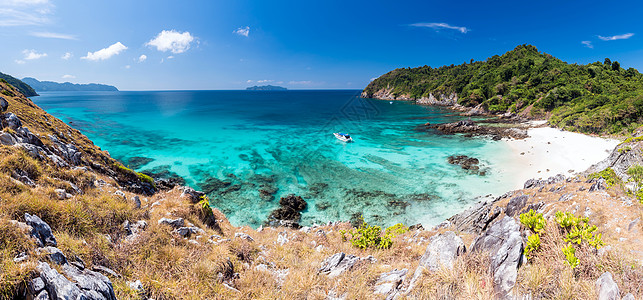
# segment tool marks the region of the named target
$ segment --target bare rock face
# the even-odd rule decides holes
[[[329,257],[323,261],[320,268],[317,272],[326,274],[332,278],[338,276],[347,271],[351,269],[356,263],[360,261],[360,258],[354,255],[347,255],[342,252],[333,255]]]
[[[408,269],[396,270],[381,274],[378,279],[375,285],[374,290],[375,294],[387,295],[386,299],[394,299],[396,294],[401,286],[404,279],[408,273]]]
[[[56,247],[57,243],[55,238],[49,225],[43,221],[37,216],[25,213],[25,220],[26,224],[32,227],[31,236],[35,237],[39,246],[43,247],[46,246],[51,246]]]
[[[0,113],[7,111],[9,104],[7,100],[5,100],[1,95],[0,98]]]
[[[591,166],[588,170],[584,172],[585,175],[601,171],[607,168],[612,168],[618,177],[625,181],[626,181],[631,177],[627,174],[627,170],[634,165],[643,165],[643,142],[636,142],[632,143],[625,143],[617,146],[606,159]]]
[[[493,207],[493,202],[477,202],[474,206],[459,214],[455,215],[447,220],[452,224],[454,230],[478,234],[479,234],[486,230],[491,223],[499,216],[502,211],[500,207]],[[495,202],[503,197],[501,197],[493,201]]]
[[[525,207],[527,201],[529,197],[526,195],[523,195],[512,198],[507,205],[505,213],[507,214],[505,215],[512,217],[518,214],[519,211],[524,207]]]
[[[424,269],[431,271],[437,271],[443,268],[452,269],[455,262],[458,256],[463,254],[466,250],[463,240],[452,231],[447,231],[447,232],[431,237],[425,252],[420,260],[419,265],[414,274],[406,290],[410,291],[414,288],[422,274]]]
[[[511,291],[515,285],[519,267],[522,261],[524,247],[522,241],[519,224],[511,217],[507,216],[495,223],[481,236],[474,241],[471,251],[477,251],[488,252],[491,258],[491,263],[490,268],[494,275],[494,291],[498,299],[512,299]]]
[[[598,300],[616,300],[620,299],[619,289],[617,285],[614,281],[610,272],[604,272],[599,278],[596,282],[596,288],[598,291]]]

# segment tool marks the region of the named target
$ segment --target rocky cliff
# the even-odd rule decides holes
[[[522,189],[479,203],[433,228],[400,225],[382,232],[376,227],[365,225],[355,229],[349,222],[336,222],[301,228],[295,226],[252,229],[232,226],[216,208],[211,208],[204,194],[189,188],[156,181],[123,167],[79,132],[44,112],[10,86],[0,82],[0,88],[11,91],[16,96],[0,98],[0,298],[5,299],[327,299],[617,299],[640,299],[643,295],[643,274],[641,244],[643,205],[623,187],[627,178],[605,178],[592,174],[529,180]],[[615,152],[629,151],[628,158],[615,155],[601,165],[626,172],[638,161],[635,156],[642,142],[635,138],[618,147]],[[558,212],[569,212],[580,218],[573,227],[584,234],[567,243],[570,232],[558,222]],[[284,213],[297,215],[305,206],[304,198],[287,196],[281,199]],[[531,210],[539,226],[535,227],[525,216]],[[593,246],[599,233],[602,246]],[[376,241],[380,249],[371,246]]]

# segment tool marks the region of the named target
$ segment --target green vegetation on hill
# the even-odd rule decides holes
[[[467,107],[474,107],[478,105],[492,113],[512,112],[534,117],[548,117],[551,124],[569,130],[591,133],[620,133],[633,130],[643,124],[643,76],[634,68],[623,69],[618,62],[606,58],[604,62],[597,62],[585,65],[569,64],[548,54],[540,53],[533,45],[521,45],[501,56],[496,55],[484,61],[466,63],[435,68],[429,66],[396,69],[383,75],[372,82],[364,89],[364,96],[371,97],[379,92],[390,90],[389,94],[398,97],[405,97],[416,99],[427,97],[432,93],[436,97],[441,94],[448,95],[455,92],[458,96],[458,103]]]
[[[10,75],[6,74],[0,72],[0,79],[4,80],[9,84],[16,88],[23,94],[28,97],[37,96],[39,96],[38,95],[34,89],[30,86],[22,81]]]
[[[48,91],[119,91],[116,87],[109,85],[92,83],[88,84],[76,84],[68,82],[62,83],[55,82],[49,81],[40,81],[34,78],[26,77],[21,80],[30,85],[37,91],[43,92]]]

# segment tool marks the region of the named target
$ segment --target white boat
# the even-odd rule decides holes
[[[333,133],[336,138],[344,142],[352,142],[353,140],[351,136],[347,134],[341,133],[341,132],[339,133]]]

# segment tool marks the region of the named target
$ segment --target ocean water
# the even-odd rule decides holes
[[[32,99],[39,106],[82,132],[115,158],[136,170],[179,175],[192,187],[208,191],[213,206],[222,210],[234,225],[260,226],[278,205],[279,198],[292,193],[302,196],[308,204],[300,223],[304,225],[349,219],[361,213],[369,223],[388,226],[396,223],[434,225],[474,203],[476,197],[490,194],[499,195],[514,187],[515,175],[504,167],[514,154],[505,142],[481,138],[469,138],[416,130],[417,124],[450,122],[463,119],[445,108],[421,106],[410,103],[359,98],[358,90],[320,91],[152,91],[130,92],[48,92]],[[475,175],[447,163],[447,157],[455,154],[469,155],[480,159],[486,171],[486,176]],[[355,143],[343,143],[331,134],[338,131],[351,134]]]

